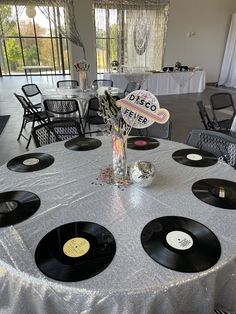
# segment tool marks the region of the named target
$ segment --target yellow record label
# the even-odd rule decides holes
[[[76,258],[84,255],[89,251],[90,247],[90,243],[85,238],[77,237],[76,237],[69,240],[64,244],[63,249],[64,254],[68,256],[69,257]]]

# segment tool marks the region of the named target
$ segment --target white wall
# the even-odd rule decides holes
[[[95,42],[96,44],[95,36],[93,20],[92,9],[92,0],[74,0],[74,5],[77,28],[81,37],[81,39],[85,46],[86,54],[86,58],[90,65],[90,70],[88,73],[88,80],[90,84],[97,76],[96,71],[96,51]],[[79,76],[74,67],[74,63],[84,58],[82,49],[72,44],[70,47],[70,57],[71,77],[75,79],[79,80]]]
[[[183,65],[195,66],[199,66],[206,70],[207,78],[207,82],[217,82],[222,61],[232,13],[236,12],[236,0],[170,0],[170,9],[167,36],[166,47],[164,58],[164,66],[173,66],[176,61],[180,61]],[[189,38],[187,36],[187,32],[194,32],[197,34]]]

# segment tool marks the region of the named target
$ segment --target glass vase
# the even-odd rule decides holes
[[[120,185],[125,184],[125,180],[127,179],[127,170],[126,149],[126,145],[123,134],[117,130],[113,130],[112,135],[112,140],[113,160],[113,175],[115,184]]]
[[[79,71],[79,80],[80,88],[84,91],[86,90],[87,86],[86,87],[87,83],[87,72],[85,71],[81,71],[83,70]]]

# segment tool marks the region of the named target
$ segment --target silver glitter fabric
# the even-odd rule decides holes
[[[211,314],[216,307],[231,313],[236,312],[236,230],[235,225],[236,211],[217,208],[202,202],[193,195],[191,188],[193,183],[204,178],[220,178],[236,182],[236,173],[233,168],[220,162],[208,168],[193,168],[176,163],[171,157],[173,152],[187,146],[182,144],[161,140],[158,148],[146,151],[127,150],[128,166],[138,160],[150,161],[157,170],[157,176],[149,187],[143,188],[133,184],[122,190],[115,185],[105,184],[92,184],[99,174],[100,170],[106,168],[112,161],[111,137],[103,139],[103,145],[97,149],[89,151],[72,151],[65,148],[63,142],[53,144],[37,149],[37,152],[48,153],[54,156],[55,162],[49,167],[36,172],[20,173],[10,171],[4,164],[0,169],[0,191],[26,190],[37,194],[41,200],[41,205],[37,212],[28,219],[16,225],[0,229],[0,313],[15,314],[45,314],[69,314],[73,313],[92,314]],[[78,282],[60,282],[46,277],[36,266],[34,256],[39,241],[50,231],[58,226],[75,221],[89,221],[102,225],[112,233],[116,241],[116,253],[112,262],[104,271],[89,279]],[[175,215],[193,219],[205,225],[213,231],[221,243],[222,253],[218,262],[208,270],[197,273],[182,273],[165,268],[150,258],[143,249],[140,239],[141,232],[146,224],[157,217]]]

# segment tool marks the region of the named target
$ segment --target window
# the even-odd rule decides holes
[[[118,60],[121,69],[125,72],[125,69],[134,71],[148,69],[161,70],[164,51],[169,5],[163,4],[157,6],[153,6],[121,5],[117,4],[117,8],[113,6],[103,4],[103,1],[94,1],[94,12],[96,35],[97,63],[97,73],[104,73],[109,71],[113,60]]]
[[[39,7],[36,7],[36,16],[32,18],[27,17],[24,7],[20,6],[6,5],[0,5],[0,33],[4,36],[0,44],[0,72],[3,75],[23,75],[25,74],[23,66],[27,65],[34,66],[41,65],[54,67],[54,74],[69,74],[69,57],[67,40],[59,34],[58,30],[54,27],[39,9]],[[63,9],[64,8],[46,7],[50,15],[57,16],[57,10],[60,10],[60,16]],[[60,23],[64,23],[63,19]]]

